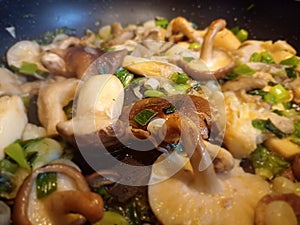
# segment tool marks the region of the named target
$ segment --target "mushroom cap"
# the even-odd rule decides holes
[[[260,177],[243,172],[241,168],[236,165],[230,173],[226,174],[218,175],[218,179],[222,182],[224,188],[222,192],[217,194],[213,194],[201,192],[194,187],[192,182],[193,174],[187,160],[187,164],[177,173],[173,176],[161,182],[149,186],[148,192],[150,205],[154,213],[163,224],[173,225],[177,224],[186,225],[217,225],[222,224],[241,225],[253,225],[254,219],[254,210],[256,205],[260,198],[269,192],[269,186],[267,182]],[[161,167],[157,168],[156,163],[164,159],[162,155],[154,165],[152,170],[151,179],[155,180],[159,177],[168,175],[167,168]]]

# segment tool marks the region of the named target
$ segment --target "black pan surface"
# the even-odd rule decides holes
[[[134,0],[130,1],[118,0],[76,0],[71,1],[63,0],[19,0],[15,1],[7,0],[0,0],[0,55],[3,55],[12,44],[23,39],[34,39],[48,31],[54,31],[56,28],[67,27],[75,30],[77,35],[82,35],[86,28],[96,31],[100,27],[115,22],[120,22],[124,25],[131,23],[141,22],[152,19],[156,16],[161,16],[170,19],[180,15],[185,17],[195,23],[201,28],[205,27],[213,20],[219,18],[227,19],[228,27],[238,26],[249,31],[250,38],[264,40],[286,40],[300,52],[300,0],[294,0],[269,1],[245,0],[214,0],[182,1],[160,0]],[[9,27],[14,27],[16,32],[16,38],[13,38],[5,29]]]

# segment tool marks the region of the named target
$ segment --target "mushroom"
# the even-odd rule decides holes
[[[296,194],[292,193],[287,193],[283,194],[269,194],[263,197],[258,203],[257,207],[255,211],[255,225],[276,225],[287,224],[294,225],[298,224],[297,219],[300,215],[300,196]]]
[[[92,223],[94,223],[100,220],[103,214],[103,201],[100,195],[91,192],[85,179],[79,171],[73,167],[61,164],[50,164],[32,172],[31,176],[28,176],[20,188],[16,197],[12,215],[13,223],[17,225],[26,225],[45,224],[49,225],[53,224],[58,225],[85,224],[86,220]],[[42,198],[38,198],[36,190],[37,188],[36,180],[39,174],[51,173],[57,173],[57,190]]]
[[[130,126],[133,135],[141,139],[145,139],[150,138],[154,145],[159,151],[161,148],[170,144],[178,143],[180,137],[183,120],[181,120],[182,116],[186,116],[193,119],[199,123],[199,132],[203,139],[209,139],[211,129],[213,125],[213,117],[208,102],[201,97],[193,95],[175,95],[167,98],[153,97],[140,100],[133,104],[130,108],[130,112],[124,111],[119,119],[124,122],[124,126]],[[205,145],[208,152],[212,159],[214,159],[214,166],[217,172],[221,172],[228,171],[232,169],[234,162],[232,155],[225,149],[209,142],[205,140]],[[149,121],[149,123],[143,126],[137,123],[134,118],[137,114],[144,110],[151,110],[158,113]],[[172,112],[165,113],[164,110],[177,105],[177,109]],[[129,124],[125,124],[126,118],[129,118]]]
[[[95,75],[86,80],[78,89],[78,95],[75,102],[75,107],[76,114],[74,114],[72,119],[67,121],[61,121],[56,127],[60,135],[74,143],[74,135],[79,136],[92,134],[94,132],[99,132],[99,136],[107,137],[110,142],[110,135],[114,137],[112,125],[115,124],[122,110],[124,98],[124,89],[122,84],[118,78],[111,74],[104,74],[100,75]]]
[[[241,75],[242,76],[238,76],[236,79],[225,82],[222,86],[222,91],[237,91],[242,90],[249,91],[255,89],[262,89],[269,84],[268,83],[268,82],[264,79],[260,77],[246,76]]]
[[[76,77],[81,79],[89,65],[101,55],[104,54],[102,50],[95,48],[80,46],[72,46],[74,47],[69,47],[65,49],[55,48],[46,51],[43,55],[41,59],[42,64],[49,70],[49,72],[55,75],[59,75],[67,77]]]
[[[223,49],[215,47],[213,45],[216,34],[221,30],[225,28],[226,24],[226,21],[222,19],[219,19],[212,22],[209,27],[204,37],[204,41],[201,48],[200,57],[198,60],[192,60],[191,62],[187,62],[182,59],[178,60],[177,64],[194,79],[197,80],[219,79],[220,78],[229,72],[234,68],[235,64],[235,60],[233,56],[230,51]]]
[[[2,96],[0,99],[0,126],[1,130],[0,135],[0,160],[4,159],[4,148],[16,140],[21,138],[24,129],[28,121],[23,102],[20,96]]]
[[[162,155],[153,166],[148,193],[150,205],[154,213],[162,224],[179,224],[183,225],[188,224],[202,225],[217,224],[233,224],[253,225],[255,208],[257,203],[261,197],[269,193],[270,189],[268,183],[260,177],[255,175],[246,173],[237,165],[231,171],[224,174],[216,174],[212,166],[211,160],[207,155],[199,130],[196,124],[188,118],[184,118],[184,125],[182,128],[182,140],[184,148],[190,158],[182,156],[185,159],[179,160],[172,160],[170,156]]]
[[[50,136],[59,134],[56,129],[56,126],[59,122],[68,120],[62,107],[67,105],[74,97],[76,89],[79,81],[73,78],[68,78],[70,79],[65,79],[59,80],[52,82],[50,81],[40,88],[38,97],[37,101],[38,111],[38,117],[41,123],[45,128],[48,136]]]

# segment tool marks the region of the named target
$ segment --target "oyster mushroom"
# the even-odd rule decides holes
[[[13,223],[17,225],[28,225],[43,224],[52,225],[85,224],[86,220],[92,223],[99,221],[103,214],[103,202],[101,196],[90,191],[89,187],[85,179],[79,171],[73,167],[61,164],[50,164],[45,167],[40,168],[32,172],[32,175],[28,176],[20,188],[16,197],[12,215]],[[36,186],[37,175],[50,172],[57,173],[57,190],[47,196],[37,199]]]
[[[257,203],[262,196],[269,193],[269,184],[259,176],[245,173],[237,164],[233,170],[225,174],[216,174],[207,155],[197,126],[189,118],[185,118],[184,125],[182,131],[183,135],[182,139],[184,148],[190,158],[186,158],[181,160],[187,164],[182,164],[181,169],[173,175],[172,169],[178,167],[178,161],[171,160],[169,165],[158,163],[168,159],[168,156],[162,155],[153,166],[151,177],[150,181],[155,182],[149,188],[148,192],[150,205],[154,213],[161,223],[170,225],[175,224],[179,224],[183,225],[187,224],[192,225],[233,224],[253,225],[255,208]]]
[[[222,19],[219,19],[212,22],[209,27],[204,37],[204,40],[200,51],[200,58],[197,60],[192,60],[191,62],[187,62],[183,60],[178,60],[177,64],[185,71],[194,79],[199,80],[204,80],[216,78],[218,79],[220,78],[232,70],[235,65],[235,61],[233,56],[230,51],[220,48],[214,47],[214,40],[216,35],[220,30],[224,29],[226,25],[226,21]]]
[[[291,193],[287,193],[283,194],[269,194],[263,197],[258,203],[255,213],[255,225],[266,225],[293,224],[297,225],[297,219],[300,215],[300,198],[297,194]]]
[[[37,101],[38,111],[38,117],[41,123],[45,128],[48,136],[50,136],[58,134],[56,127],[57,124],[62,121],[66,121],[67,119],[66,115],[63,109],[63,107],[67,105],[74,97],[76,89],[78,84],[78,80],[71,78],[67,79],[59,80],[52,82],[47,83],[40,88],[38,97]]]

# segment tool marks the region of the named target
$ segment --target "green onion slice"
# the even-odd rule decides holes
[[[36,188],[37,198],[39,199],[45,197],[49,195],[57,190],[57,173],[55,172],[48,172],[44,173],[41,173],[37,175],[36,182]]]
[[[135,115],[133,119],[135,119],[133,120],[139,124],[139,125],[144,126],[156,115],[157,115],[157,112],[156,112],[152,110],[146,109],[141,111],[136,115]]]

